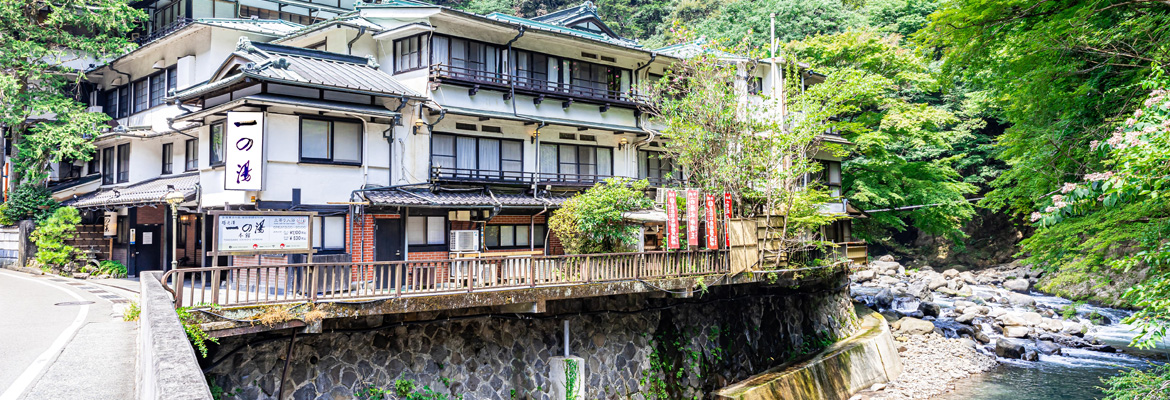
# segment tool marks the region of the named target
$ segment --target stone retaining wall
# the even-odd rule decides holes
[[[762,283],[711,287],[710,292],[685,299],[643,294],[547,302],[546,313],[533,315],[453,313],[425,313],[327,320],[322,334],[296,334],[285,391],[295,399],[352,398],[365,387],[392,389],[397,379],[469,399],[550,399],[549,359],[562,354],[563,320],[569,320],[571,354],[584,360],[583,382],[588,399],[703,398],[717,389],[823,347],[835,339],[850,335],[857,325],[852,305],[843,287],[843,274],[825,279],[821,286],[787,290]],[[240,398],[272,399],[278,393],[291,331],[223,338],[208,359],[224,360],[209,372],[217,384]]]
[[[140,278],[140,305],[138,349],[137,384],[138,399],[147,400],[161,399],[196,400],[211,400],[212,397],[196,358],[193,348],[188,339],[175,311],[172,297],[163,287],[160,280],[161,272],[144,272]]]

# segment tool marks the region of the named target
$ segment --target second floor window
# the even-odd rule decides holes
[[[308,162],[327,162],[343,164],[361,164],[362,128],[360,123],[304,118],[301,121],[300,148],[300,160]]]
[[[149,77],[149,106],[154,107],[162,104],[165,96],[166,80],[166,74],[157,74]]]
[[[118,183],[129,182],[130,144],[122,144],[117,146],[117,155],[118,159],[117,166],[117,179]]]
[[[559,179],[576,179],[571,176],[596,176],[607,177],[612,175],[612,148],[581,145],[563,144],[541,144],[540,155],[541,174],[547,178],[549,174],[561,175]]]
[[[440,173],[459,177],[489,179],[521,179],[523,170],[523,140],[506,140],[491,138],[482,138],[444,134],[433,134],[432,139],[432,166],[440,168]]]
[[[659,152],[640,150],[638,154],[639,179],[647,179],[652,183],[662,183],[666,178],[677,179],[678,177],[673,176],[673,167],[669,160],[666,158],[664,153]]]
[[[219,123],[211,125],[209,135],[209,159],[210,165],[214,166],[223,164],[224,148],[223,138],[224,130],[224,123]]]
[[[115,181],[115,148],[110,147],[102,150],[101,164],[102,166],[102,184],[113,184]]]
[[[175,89],[177,85],[177,70],[174,66],[164,71],[161,71],[127,85],[106,91],[103,107],[106,114],[113,118],[124,118],[134,113],[138,113],[163,104],[168,91]]]
[[[753,95],[757,95],[761,93],[763,89],[763,77],[750,77],[747,82],[747,90],[749,94]]]
[[[154,17],[151,24],[154,32],[158,32],[163,30],[178,20],[183,13],[182,6],[182,1],[175,0],[169,4],[160,8],[154,13]]]
[[[433,39],[434,47],[433,62],[444,65],[450,75],[463,78],[494,81],[500,79],[500,58],[501,48],[485,43],[460,38],[437,36]]]
[[[163,144],[162,151],[162,174],[171,174],[173,171],[173,143]]]
[[[836,197],[841,195],[842,176],[841,173],[841,163],[837,161],[818,160],[822,165],[822,169],[818,174],[818,179],[829,191],[832,196]]]
[[[254,16],[260,19],[277,19],[292,22],[306,26],[321,21],[321,18],[316,18],[305,15],[295,13],[271,10],[255,7],[239,5],[239,17],[245,19]]]
[[[198,158],[198,139],[190,139],[185,142],[185,171],[193,171],[197,169],[199,161]]]
[[[148,84],[147,79],[142,79],[135,82],[132,85],[134,101],[134,112],[136,113],[144,111],[148,108],[149,100]]]
[[[118,90],[111,90],[106,93],[106,97],[104,107],[104,112],[112,118],[119,118],[118,109]]]
[[[394,41],[394,73],[411,71],[419,69],[424,66],[422,60],[423,51],[424,35],[419,35]]]
[[[87,168],[86,175],[97,173],[99,172],[100,158],[100,151],[95,150],[94,154],[91,158],[87,163]]]

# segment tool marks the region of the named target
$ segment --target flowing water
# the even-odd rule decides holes
[[[1128,353],[1104,353],[1078,349],[1064,348],[1063,355],[1053,356],[1042,355],[1038,362],[1000,359],[1002,366],[990,372],[959,381],[954,392],[937,398],[948,400],[998,400],[1002,399],[1025,400],[1088,400],[1101,398],[1103,394],[1099,388],[1102,384],[1101,378],[1112,376],[1127,368],[1147,368],[1154,362],[1163,362],[1170,353],[1170,343],[1163,342],[1153,349],[1143,351],[1127,348],[1128,344],[1136,334],[1130,326],[1119,322],[1130,314],[1125,311],[1088,305],[1082,305],[1077,308],[1080,315],[1096,312],[1109,318],[1112,323],[1085,337],[1094,337],[1117,348],[1126,348]],[[1067,299],[1032,293],[1037,302],[1058,308],[1071,304]],[[1141,353],[1144,357],[1132,355]]]

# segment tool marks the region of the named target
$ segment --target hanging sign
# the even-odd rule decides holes
[[[730,222],[732,215],[732,195],[728,192],[724,192],[724,212],[725,224]],[[729,230],[730,231],[729,227],[725,226],[725,231],[727,231],[726,238],[726,244],[729,249],[731,245]]]
[[[103,228],[103,235],[107,237],[112,237],[117,235],[117,212],[112,211],[108,211],[104,213]]]
[[[715,212],[716,203],[715,196],[710,194],[706,194],[705,199],[706,233],[708,249],[718,249],[718,242],[715,217],[716,210]]]
[[[667,244],[668,249],[677,249],[680,247],[678,234],[679,234],[678,212],[676,191],[672,190],[666,190],[666,202],[667,220],[666,224]]]
[[[257,191],[263,189],[263,162],[264,112],[228,112],[222,144],[225,151],[225,175],[224,190],[246,190]],[[211,129],[217,129],[213,125]]]
[[[688,246],[695,247],[699,245],[699,237],[698,239],[699,230],[698,226],[699,224],[699,191],[695,189],[686,189],[686,205],[687,227],[687,238]]]
[[[306,215],[217,215],[217,252],[275,251],[304,252],[311,249],[311,216]]]

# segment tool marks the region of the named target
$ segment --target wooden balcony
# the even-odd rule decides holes
[[[431,174],[431,181],[437,183],[443,182],[456,183],[481,183],[528,186],[535,184],[539,186],[589,187],[602,182],[614,175],[596,175],[549,173],[469,169],[444,167],[432,167]],[[675,179],[653,178],[630,178],[634,179],[647,179],[652,187],[681,186],[684,182]]]
[[[614,89],[610,84],[606,87],[579,85],[549,81],[506,73],[443,65],[431,66],[431,79],[437,82],[469,86],[472,94],[481,88],[497,90],[510,91],[514,88],[516,93],[535,96],[537,104],[548,98],[582,102],[594,104],[633,107],[647,99],[630,91],[624,92]]]

